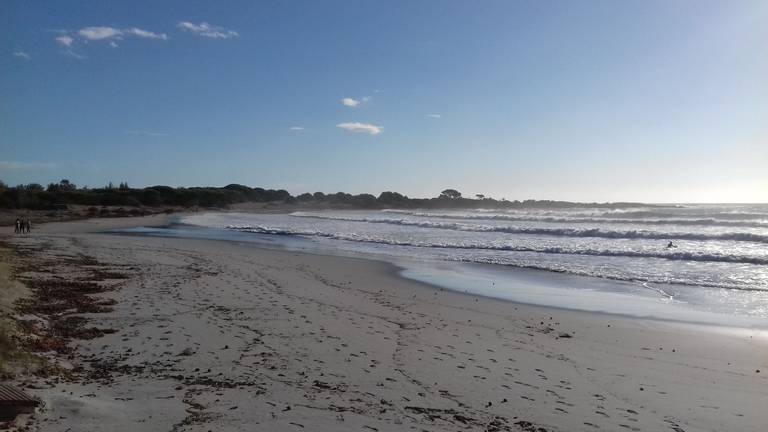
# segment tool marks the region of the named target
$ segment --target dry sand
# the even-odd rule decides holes
[[[42,397],[46,405],[33,429],[56,431],[457,431],[461,430],[634,431],[768,431],[768,339],[756,330],[728,333],[700,327],[528,306],[451,292],[399,278],[394,267],[382,262],[267,250],[230,242],[120,236],[88,232],[125,224],[124,219],[46,225],[29,237],[12,240],[22,245],[45,245],[47,253],[86,254],[129,270],[132,275],[113,296],[118,302],[113,313],[93,315],[94,324],[119,330],[98,339],[77,342],[77,354],[70,363],[103,372],[88,379],[48,387],[42,379],[33,392]],[[164,224],[164,217],[129,220],[133,224]]]

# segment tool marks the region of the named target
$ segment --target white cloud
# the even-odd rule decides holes
[[[357,107],[365,103],[369,102],[372,98],[371,96],[363,96],[362,98],[356,99],[348,97],[346,97],[340,100],[340,101],[344,106],[351,107]]]
[[[79,30],[78,33],[80,36],[88,40],[98,40],[111,39],[115,38],[120,39],[123,33],[121,30],[111,27],[92,26],[90,27],[86,27]]]
[[[293,131],[300,131],[305,129],[304,127],[298,126],[293,126],[289,128],[289,129]]]
[[[62,53],[69,56],[80,60],[84,58],[84,56],[74,51],[74,47],[75,39],[67,34],[63,34],[63,35],[55,37],[54,41],[63,47]],[[56,32],[61,32],[60,30]]]
[[[63,53],[78,59],[85,58],[82,54],[75,52],[74,48],[79,45],[78,42],[101,41],[108,42],[109,46],[116,48],[118,47],[118,41],[122,41],[125,37],[135,37],[144,39],[167,40],[168,36],[163,33],[157,33],[135,27],[124,29],[106,26],[89,26],[76,31],[71,34],[67,34],[67,30],[49,30],[61,34],[61,35],[54,38],[55,42],[64,47]]]
[[[442,117],[441,114],[427,114],[427,118],[428,117],[436,119],[440,119]]]
[[[355,122],[348,122],[346,123],[341,123],[336,126],[339,128],[344,129],[351,132],[360,133],[366,133],[372,135],[376,135],[382,132],[383,127],[370,124]]]
[[[163,33],[157,33],[135,27],[124,29],[120,29],[112,27],[102,26],[89,26],[81,29],[77,31],[77,35],[86,41],[109,41],[111,47],[117,47],[116,41],[120,41],[129,36],[145,39],[168,40],[168,36]],[[73,37],[66,35],[55,38],[58,42],[65,46],[69,47],[74,41]]]
[[[16,51],[18,52],[14,52],[13,55],[14,56],[18,58],[22,58],[26,60],[28,60],[30,59],[30,55],[28,53],[21,51]]]
[[[216,39],[228,39],[240,36],[236,31],[230,30],[220,27],[211,25],[205,22],[199,24],[195,24],[191,22],[183,21],[176,26],[184,31],[188,31],[200,36]]]
[[[141,38],[167,40],[168,36],[163,33],[156,33],[134,27],[129,29],[124,30],[124,33],[133,35]]]
[[[54,40],[61,45],[66,47],[70,47],[74,41],[74,39],[70,36],[66,35],[62,35],[62,36],[55,37]]]

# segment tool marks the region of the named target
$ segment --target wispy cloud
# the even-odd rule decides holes
[[[71,36],[65,35],[61,35],[63,36],[58,36],[53,39],[59,44],[65,47],[69,47],[73,44],[74,40]]]
[[[15,57],[20,58],[27,60],[28,60],[31,58],[29,54],[23,51],[17,51],[13,53],[14,58]]]
[[[361,102],[362,101],[347,97],[342,99],[341,98],[341,102],[344,106],[351,107],[356,107],[360,105]]]
[[[55,37],[54,40],[56,43],[63,47],[62,53],[68,56],[78,59],[83,59],[84,57],[82,54],[78,53],[74,50],[74,46],[75,39],[67,34],[63,34],[63,35]]]
[[[74,49],[79,43],[98,42],[107,42],[112,48],[118,48],[118,41],[122,41],[127,37],[134,37],[143,39],[168,40],[168,36],[163,33],[156,33],[151,31],[133,27],[123,29],[107,26],[88,26],[80,29],[74,32],[70,32],[66,30],[50,30],[61,34],[53,39],[55,42],[64,48],[63,53],[79,59],[83,58],[82,54],[77,53]]]
[[[304,127],[300,126],[293,126],[289,128],[289,129],[293,131],[301,131],[305,129]]]
[[[366,133],[371,135],[375,135],[380,134],[384,129],[380,126],[371,124],[356,122],[347,122],[338,124],[337,127],[351,132],[360,133]]]
[[[66,55],[76,59],[81,60],[85,58],[85,56],[75,51],[71,48],[67,48],[62,51],[64,55]]]
[[[169,136],[169,134],[167,133],[142,130],[128,130],[124,132],[127,134],[134,135],[148,136],[153,137],[160,137]]]
[[[435,119],[441,119],[442,115],[441,114],[437,114],[433,113],[434,114],[427,114],[427,117]]]
[[[200,24],[196,24],[186,21],[182,21],[176,26],[181,30],[190,32],[200,36],[215,39],[228,39],[238,37],[239,35],[236,31],[227,29],[220,27],[211,25],[205,22],[201,22]]]
[[[168,36],[164,33],[156,33],[151,31],[133,27],[123,29],[107,26],[88,26],[72,32],[65,30],[47,30],[52,32],[59,33],[59,36],[54,37],[54,41],[64,48],[62,53],[78,59],[83,59],[84,55],[76,51],[75,48],[91,42],[104,42],[115,48],[119,47],[117,41],[121,41],[128,37],[132,37],[144,39],[168,40]]]
[[[78,35],[87,41],[112,40],[121,40],[127,36],[133,36],[145,39],[167,40],[168,36],[163,33],[157,33],[135,27],[125,29],[121,29],[105,26],[92,26],[83,28],[77,31]]]
[[[134,27],[124,30],[124,34],[128,34],[142,38],[148,39],[152,39],[167,40],[168,36],[163,33],[156,33]]]
[[[116,28],[103,26],[92,26],[90,27],[86,27],[78,30],[77,34],[83,38],[92,41],[110,39],[121,38],[122,32]]]

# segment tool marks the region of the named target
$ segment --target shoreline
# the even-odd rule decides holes
[[[763,327],[748,327],[744,325],[666,318],[654,316],[643,316],[606,311],[588,310],[518,301],[511,299],[454,289],[447,286],[413,277],[405,276],[403,272],[409,270],[406,266],[378,257],[355,254],[347,255],[336,255],[322,251],[304,250],[299,251],[284,247],[271,247],[263,244],[213,238],[215,239],[199,239],[205,241],[243,244],[256,249],[267,250],[282,253],[297,253],[330,258],[338,258],[344,260],[373,263],[390,267],[389,276],[430,289],[448,290],[459,295],[486,299],[492,302],[501,302],[514,306],[537,309],[543,314],[550,312],[560,312],[607,318],[614,318],[622,320],[635,320],[642,324],[655,323],[692,330],[731,336],[737,335],[753,337],[757,336],[768,341],[768,320]],[[195,213],[175,213],[171,214],[155,214],[137,217],[107,218],[97,218],[46,223],[40,227],[47,227],[42,232],[48,234],[77,233],[144,237],[144,234],[121,233],[117,231],[133,228],[166,228],[176,223],[181,217]],[[628,281],[596,278],[591,276],[570,275],[577,278],[594,279],[609,283],[629,283]],[[549,275],[550,271],[539,269],[513,268],[515,272],[520,270]],[[497,270],[493,265],[481,263],[454,263],[450,264],[465,264]],[[172,236],[158,236],[169,239],[180,238]],[[745,317],[757,321],[758,317]]]
[[[29,245],[52,242],[46,253],[90,253],[103,262],[138,270],[111,296],[117,299],[114,312],[88,318],[119,331],[94,339],[74,343],[80,361],[95,357],[114,366],[108,382],[83,380],[39,390],[48,405],[36,430],[63,430],[65,424],[87,426],[95,430],[157,430],[161,424],[181,430],[241,430],[248,423],[270,430],[299,430],[311,424],[314,430],[402,430],[411,426],[427,430],[478,430],[493,421],[497,430],[524,430],[531,423],[549,430],[634,430],[759,430],[766,422],[760,400],[766,400],[768,342],[744,336],[711,334],[663,322],[530,305],[446,290],[402,277],[394,264],[363,258],[351,258],[262,249],[220,241],[98,234],[91,231],[108,223],[72,222],[42,227],[20,243]],[[160,416],[155,425],[129,418],[128,414]],[[159,226],[171,219],[153,218],[149,222]],[[130,222],[146,226],[148,222],[131,217]]]
[[[539,309],[544,313],[548,311],[603,316],[603,317],[654,322],[696,330],[729,335],[738,334],[756,336],[768,340],[768,320],[763,327],[758,327],[735,324],[692,321],[654,316],[642,316],[616,312],[596,310],[589,310],[526,302],[479,293],[464,291],[403,274],[409,267],[379,257],[356,254],[344,255],[335,255],[324,251],[310,250],[299,251],[284,247],[272,247],[264,244],[212,238],[201,240],[216,242],[229,242],[246,244],[250,247],[280,252],[297,253],[356,261],[371,262],[391,267],[391,276],[432,289],[448,290],[455,293],[471,297],[478,297],[519,306]],[[194,213],[176,213],[172,214],[156,214],[138,217],[85,219],[73,221],[52,222],[45,224],[45,233],[80,233],[143,237],[143,234],[123,233],[117,232],[125,229],[145,227],[150,228],[166,228],[176,223],[180,218]],[[558,276],[561,274],[541,269],[532,269],[512,267],[512,271],[521,271]],[[609,283],[630,283],[623,280],[605,279],[581,275],[568,275],[576,278],[593,279]],[[481,263],[460,263],[446,262],[452,264],[464,264],[500,271],[492,265]],[[759,317],[743,316],[749,320],[760,321]],[[164,238],[180,238],[172,236],[158,236]]]
[[[320,251],[305,250],[299,251],[282,247],[270,247],[261,244],[219,239],[195,239],[201,241],[235,243],[258,249],[286,253],[297,253],[329,258],[337,258],[352,262],[366,262],[389,267],[388,274],[392,277],[415,284],[424,286],[425,289],[447,290],[462,296],[483,298],[491,301],[504,303],[514,306],[538,309],[545,315],[548,311],[592,315],[596,318],[600,317],[643,321],[700,330],[717,331],[722,334],[747,333],[762,333],[762,337],[768,340],[768,321],[765,327],[747,327],[738,325],[720,324],[670,319],[653,316],[641,316],[605,311],[595,311],[517,301],[511,299],[453,289],[443,285],[406,276],[402,274],[408,267],[373,256],[334,255]],[[75,233],[144,237],[139,233],[124,233],[116,232],[124,229],[145,227],[150,228],[165,228],[173,224],[175,220],[184,214],[173,214],[171,215],[154,215],[141,217],[101,219],[88,219],[73,221],[54,222],[45,225],[62,224],[45,233],[62,233],[74,223],[84,224],[68,232]],[[531,272],[549,274],[548,270],[536,269],[522,269]],[[493,268],[491,264],[470,263],[474,266]],[[580,278],[604,280],[590,276],[572,275]],[[608,282],[628,283],[626,281],[604,279]],[[163,238],[180,238],[171,236],[157,236]],[[513,267],[514,271],[522,270]]]
[[[170,230],[166,233],[120,232],[119,228],[108,233],[118,235],[159,237],[164,238],[192,238],[248,244],[253,247],[281,251],[285,250],[317,255],[359,259],[388,263],[400,268],[395,276],[461,293],[522,305],[593,314],[663,322],[711,329],[715,331],[732,333],[736,331],[762,333],[768,338],[768,320],[758,316],[706,309],[705,304],[691,306],[685,301],[665,301],[636,289],[646,284],[640,282],[569,273],[554,272],[544,269],[495,265],[482,263],[399,257],[391,255],[369,254],[317,245],[307,240],[291,238],[291,242],[269,241],[236,237],[226,238],[207,234],[218,230],[191,225],[187,235]],[[526,295],[516,291],[523,284],[530,285],[532,280],[536,289],[527,288],[528,292],[538,292],[540,302],[526,300]],[[580,292],[569,301],[552,300],[557,295],[567,294],[571,287]],[[650,291],[657,293],[669,286],[691,290],[691,286],[671,283]],[[473,281],[481,277],[494,286],[493,292]],[[610,303],[610,307],[585,306],[591,302]],[[614,287],[627,287],[623,290],[613,290]],[[173,223],[162,228],[173,228]],[[475,284],[471,289],[467,289],[468,284]],[[506,285],[508,290],[498,289]],[[440,277],[440,272],[449,274]]]
[[[473,297],[480,297],[490,300],[503,302],[524,307],[536,308],[553,311],[580,314],[593,315],[600,317],[651,322],[656,322],[663,325],[676,326],[710,332],[725,334],[733,334],[737,333],[750,334],[768,340],[768,320],[748,315],[739,315],[735,316],[753,323],[727,323],[669,318],[652,315],[640,315],[602,310],[589,310],[572,307],[543,304],[522,301],[450,288],[438,283],[433,283],[403,275],[398,272],[395,276],[411,281]],[[631,283],[630,281],[606,279],[583,275],[571,275],[579,278],[594,279],[611,283]],[[523,269],[524,270],[539,273],[549,274],[551,271],[540,269]],[[496,271],[492,264],[478,263],[471,263],[470,265],[483,267],[488,266]],[[719,313],[702,311],[701,313],[707,315],[722,315],[726,317],[731,316]],[[401,270],[407,270],[407,268],[394,265]],[[514,268],[514,272],[522,268]],[[370,259],[376,261],[375,257]]]

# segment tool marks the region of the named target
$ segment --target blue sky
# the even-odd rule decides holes
[[[0,178],[7,183],[48,182],[65,178],[91,187],[124,180],[133,185],[224,185],[235,182],[255,186],[285,188],[294,193],[309,191],[373,193],[394,189],[412,196],[433,196],[446,187],[508,199],[635,200],[654,202],[768,202],[768,1],[679,1],[305,1],[156,2],[6,1],[0,3]]]

